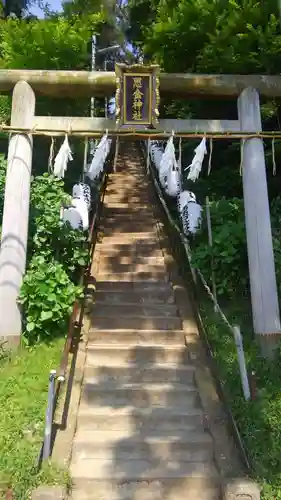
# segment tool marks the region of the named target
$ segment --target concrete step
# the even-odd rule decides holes
[[[84,376],[89,379],[95,379],[101,383],[111,382],[112,381],[116,382],[119,380],[120,384],[149,383],[155,384],[163,382],[164,383],[171,383],[178,382],[182,384],[194,384],[195,367],[191,365],[182,365],[182,366],[170,364],[159,364],[148,363],[142,366],[127,365],[125,364],[113,365],[104,365],[94,366],[86,364],[84,371]]]
[[[153,238],[156,238],[156,235],[154,233],[155,225],[154,223],[150,223],[139,225],[134,226],[133,224],[123,225],[120,223],[109,225],[105,219],[104,224],[99,225],[99,232],[103,234],[103,237],[107,237],[114,238],[121,235],[124,235],[124,239],[129,239],[131,234],[138,234],[138,236],[133,238],[137,239],[146,238],[147,233],[154,234]]]
[[[136,215],[134,218],[128,218],[122,217],[117,215],[118,216],[114,217],[109,218],[105,217],[101,222],[100,227],[105,228],[119,230],[123,232],[143,232],[146,227],[146,231],[153,231],[155,227],[155,221],[147,216],[138,219]]]
[[[111,291],[116,293],[120,291],[121,292],[153,293],[162,292],[166,293],[167,292],[173,293],[173,289],[170,283],[165,283],[162,281],[153,281],[139,280],[138,282],[128,281],[123,280],[120,282],[116,280],[114,281],[105,281],[98,279],[95,285],[97,291]]]
[[[112,259],[116,260],[117,258],[122,264],[122,262],[126,263],[126,259],[130,259],[137,262],[145,263],[150,264],[149,259],[153,264],[153,260],[162,259],[164,258],[163,253],[160,247],[159,242],[140,242],[139,245],[135,244],[135,243],[123,245],[115,245],[115,244],[111,246],[105,245],[103,241],[96,244],[94,260],[99,259]]]
[[[108,180],[107,185],[108,187],[115,186],[120,187],[118,188],[124,189],[124,185],[126,184],[131,187],[131,186],[140,188],[145,190],[146,188],[151,189],[151,187],[148,182],[146,177],[142,175],[122,174],[121,174],[117,177],[110,177]]]
[[[115,366],[119,364],[123,365],[126,363],[135,367],[142,367],[148,364],[166,363],[170,364],[181,365],[191,364],[190,353],[191,347],[181,346],[183,347],[167,346],[161,346],[153,344],[124,346],[122,345],[117,346],[105,344],[106,345],[98,344],[97,345],[89,343],[87,349],[87,357],[86,361],[87,365],[96,366],[113,365]]]
[[[133,248],[128,248],[121,250],[115,247],[110,250],[103,252],[102,245],[99,245],[95,250],[95,259],[104,264],[110,263],[131,264],[140,264],[149,266],[162,264],[164,267],[164,261],[165,262],[163,254],[160,249],[155,249],[152,254],[144,255],[138,251],[137,252],[137,247]]]
[[[163,271],[138,272],[134,272],[112,273],[97,273],[97,281],[114,282],[139,282],[150,281],[151,283],[155,283],[161,281],[163,285],[163,283],[168,283],[169,277],[167,273],[163,269]]]
[[[130,433],[137,434],[142,433],[145,439],[150,432],[157,430],[158,433],[168,432],[176,432],[181,431],[185,433],[192,431],[204,431],[204,416],[202,410],[197,408],[179,412],[171,409],[156,408],[152,410],[150,409],[121,408],[117,409],[95,408],[85,406],[83,410],[81,408],[78,414],[77,425],[78,432],[83,429],[83,432],[90,432],[98,430],[103,431],[118,431],[126,429]],[[88,444],[92,443],[92,439],[90,439]]]
[[[115,185],[111,184],[107,185],[106,195],[112,198],[121,199],[126,197],[134,199],[146,199],[150,198],[152,193],[148,186],[142,186],[138,183],[134,183],[130,184],[128,183],[125,185],[123,185],[123,189],[120,185],[116,184]]]
[[[89,460],[111,460],[113,464],[118,461],[123,462],[131,460],[138,462],[144,460],[153,468],[157,461],[164,463],[165,461],[174,462],[179,467],[181,463],[190,462],[210,462],[213,458],[213,441],[209,433],[196,431],[197,430],[185,431],[175,430],[174,432],[164,431],[160,431],[153,429],[147,432],[143,429],[136,429],[132,432],[128,429],[105,431],[99,430],[85,430],[81,428],[78,432],[72,452],[72,460],[77,463]]]
[[[151,461],[141,460],[119,460],[113,461],[109,459],[104,459],[90,459],[80,460],[76,463],[72,461],[71,468],[71,474],[75,482],[78,478],[82,480],[108,480],[106,479],[117,480],[127,482],[144,480],[149,481],[153,480],[182,479],[189,477],[193,477],[211,479],[216,477],[217,473],[215,468],[211,463],[205,462],[180,462],[171,459],[169,461],[158,459],[153,467]],[[183,495],[179,498],[185,498]]]
[[[146,231],[144,232],[132,232],[119,234],[117,233],[113,235],[112,234],[103,236],[103,244],[111,245],[114,244],[121,244],[134,242],[136,243],[139,241],[148,240],[152,242],[157,242],[157,235],[156,231]]]
[[[82,411],[85,407],[94,406],[116,408],[127,406],[135,406],[135,408],[168,407],[177,407],[178,411],[187,410],[191,408],[198,407],[198,393],[194,385],[190,384],[171,383],[167,384],[119,384],[114,382],[110,382],[101,384],[99,382],[93,383],[91,379],[84,379],[82,387],[80,407]]]
[[[120,254],[125,255],[137,253],[137,254],[145,256],[155,256],[154,252],[159,252],[160,250],[163,257],[163,252],[161,251],[160,244],[158,239],[150,240],[133,241],[127,242],[124,241],[116,243],[111,241],[111,245],[107,244],[107,239],[103,239],[103,242],[97,242],[96,249],[103,252],[106,255],[118,252]]]
[[[114,209],[114,211],[121,209],[125,209],[128,211],[134,211],[139,212],[144,211],[147,209],[151,211],[152,213],[152,206],[148,205],[149,206],[144,206],[142,203],[129,201],[130,202],[120,202],[108,200],[106,203],[104,202],[105,207],[110,209]]]
[[[114,217],[119,217],[121,216],[131,220],[137,220],[139,216],[141,221],[143,217],[144,218],[151,218],[151,220],[154,220],[154,214],[153,209],[151,206],[143,208],[140,211],[138,206],[134,208],[132,205],[129,212],[127,206],[118,206],[116,203],[114,207],[109,207],[109,201],[106,206],[103,206],[103,216],[106,218]]]
[[[152,211],[152,204],[151,204],[148,196],[144,197],[145,196],[131,196],[130,194],[126,195],[126,194],[121,196],[113,195],[106,195],[104,199],[104,203],[105,205],[112,204],[127,204],[128,208],[133,205],[138,205],[142,209],[141,210],[146,207],[150,208]]]
[[[105,195],[105,201],[110,198],[110,201],[128,201],[132,202],[136,201],[141,203],[148,204],[151,198],[147,190],[140,188],[135,187],[137,186],[131,186],[126,189],[123,185],[123,190],[122,190],[116,186],[110,185],[107,188]]]
[[[173,304],[131,304],[125,303],[114,305],[116,304],[104,304],[103,302],[99,302],[95,301],[91,308],[91,311],[95,318],[135,318],[142,317],[151,319],[158,318],[173,318],[171,319],[179,318],[177,306]]]
[[[132,330],[136,329],[141,330],[180,330],[182,327],[182,320],[180,317],[176,316],[165,317],[161,316],[156,317],[149,317],[139,314],[131,317],[117,313],[116,317],[112,314],[110,315],[98,316],[95,314],[91,314],[91,323],[90,328],[97,330],[103,329],[101,330],[111,329],[114,325],[114,329],[118,330],[122,329],[125,330],[127,329]]]
[[[102,230],[107,230],[115,233],[119,231],[123,233],[140,232],[138,233],[147,232],[153,232],[156,226],[156,222],[151,216],[147,216],[137,220],[137,214],[134,218],[126,219],[124,217],[116,216],[113,220],[113,218],[109,219],[105,217],[101,222],[98,228]]]
[[[166,272],[164,265],[164,258],[162,263],[154,264],[148,265],[150,264],[140,264],[131,262],[127,264],[110,261],[103,262],[99,261],[97,265],[98,271],[100,274],[117,273],[115,274],[130,273],[150,273],[153,275],[156,273],[162,273]]]
[[[119,305],[120,304],[128,303],[135,304],[174,304],[174,296],[172,291],[168,290],[161,290],[158,292],[156,288],[155,291],[133,291],[129,292],[125,291],[118,291],[118,292],[110,290],[106,291],[97,291],[95,294],[95,298],[96,302],[99,302]]]
[[[117,330],[112,328],[109,330],[94,330],[90,329],[87,336],[89,345],[96,345],[100,343],[104,345],[116,345],[114,346],[122,345],[128,348],[138,345],[153,344],[160,347],[173,346],[184,347],[187,337],[189,342],[195,344],[198,340],[198,336],[196,332],[189,333],[182,330],[169,330],[165,331],[161,330],[157,331],[158,330]]]
[[[124,481],[93,481],[82,479],[76,479],[70,500],[182,500],[221,500],[219,482],[217,478],[207,477],[190,477],[182,477],[175,479],[167,479],[144,481],[133,481],[127,482],[126,477]]]

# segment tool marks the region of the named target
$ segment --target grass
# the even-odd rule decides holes
[[[224,312],[232,324],[240,324],[242,333],[248,372],[256,371],[258,395],[255,401],[246,402],[243,397],[240,378],[236,349],[233,338],[230,332],[213,310],[212,304],[208,301],[202,301],[200,307],[203,322],[207,330],[208,338],[213,350],[222,383],[241,435],[247,449],[253,469],[253,476],[262,485],[262,500],[281,500],[281,426],[280,422],[281,406],[280,378],[281,372],[281,356],[279,355],[274,363],[264,360],[259,354],[259,349],[253,338],[251,326],[250,305],[247,301],[234,301],[223,306]]]
[[[48,376],[50,369],[55,368],[58,364],[63,344],[63,338],[48,344],[41,344],[32,348],[24,348],[16,355],[10,358],[2,356],[0,360],[0,412],[1,416],[0,423],[0,481],[5,484],[9,483],[13,491],[13,499],[28,500],[32,489],[40,484],[60,484],[66,480],[65,473],[49,465],[37,474],[35,466],[42,440],[48,389]]]

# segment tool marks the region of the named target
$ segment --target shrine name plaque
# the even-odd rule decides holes
[[[150,66],[138,65],[128,66],[124,64],[116,64],[115,68],[116,78],[116,123],[121,127],[148,128],[155,127],[158,122],[159,113],[158,109],[159,103],[159,66],[154,65]]]

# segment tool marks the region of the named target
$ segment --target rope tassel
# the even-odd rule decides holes
[[[55,144],[54,137],[52,137],[51,140],[50,150],[49,154],[48,165],[48,172],[51,173],[53,172],[53,168],[54,152],[54,148]]]
[[[213,150],[213,140],[211,137],[210,141],[210,145],[209,147],[210,151],[209,155],[208,170],[208,177],[210,174],[211,170],[211,166]]]
[[[240,157],[240,176],[242,176],[244,160],[244,153],[245,139],[243,138],[241,142]]]
[[[275,138],[273,138],[272,141],[272,156],[273,170],[273,174],[275,177],[276,173],[276,166],[275,149]]]

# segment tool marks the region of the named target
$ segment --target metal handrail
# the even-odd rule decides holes
[[[71,315],[69,320],[68,333],[64,346],[58,370],[51,370],[49,376],[48,400],[47,404],[45,422],[44,437],[37,464],[37,468],[39,468],[42,460],[48,460],[51,454],[53,421],[56,405],[60,391],[61,384],[65,382],[67,369],[68,365],[69,355],[74,341],[76,328],[81,326],[84,309],[80,299],[76,299],[74,303]],[[99,191],[99,195],[91,223],[88,240],[89,251],[87,264],[82,269],[80,280],[80,285],[85,286],[89,277],[96,241],[97,233],[97,226],[99,221],[101,209],[103,204],[108,175],[107,170],[103,176]],[[78,311],[80,312],[78,322],[77,319]]]

